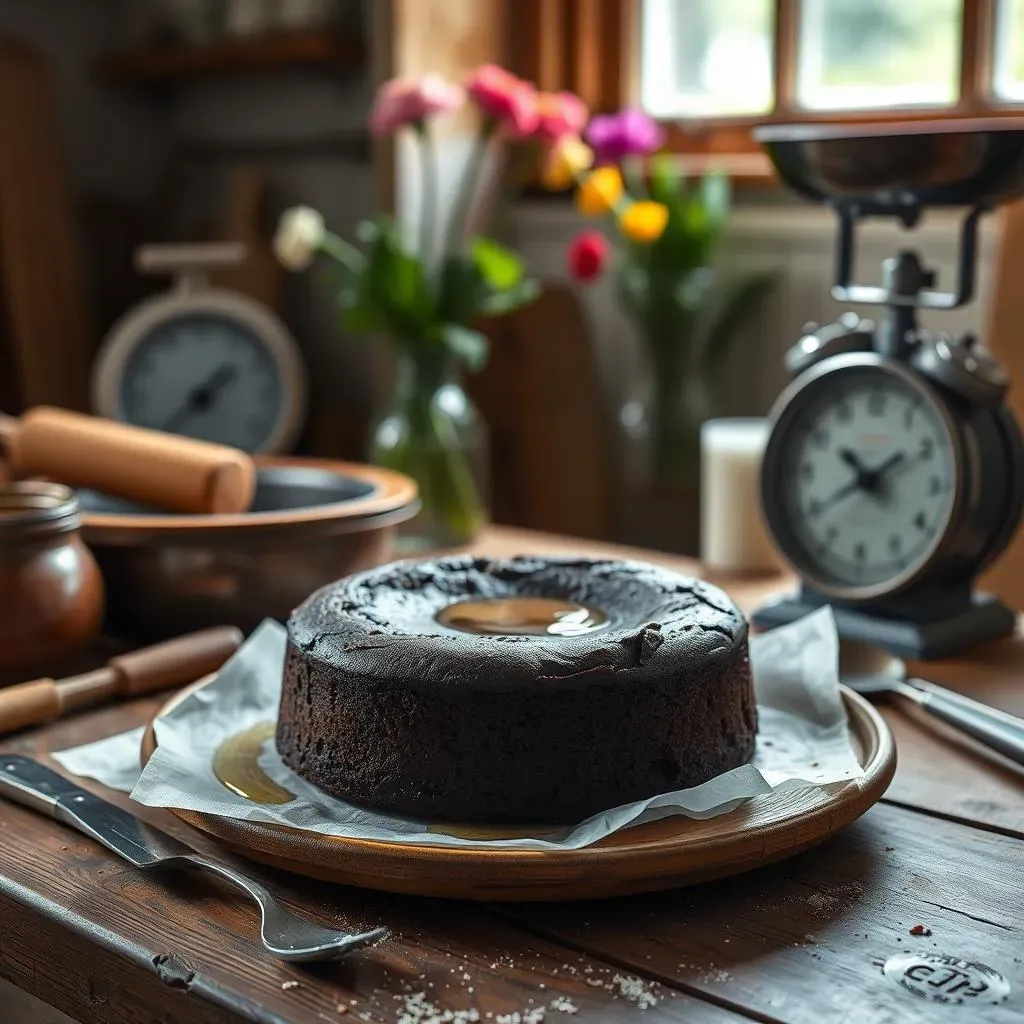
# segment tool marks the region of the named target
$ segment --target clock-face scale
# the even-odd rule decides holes
[[[119,417],[134,424],[234,446],[247,451],[261,451],[279,423],[285,398],[279,367],[265,344],[236,320],[208,312],[174,316],[153,327],[138,343],[125,364],[118,392]]]
[[[957,484],[957,465],[947,424],[926,392],[913,387],[899,377],[876,368],[860,367],[822,375],[804,390],[787,425],[777,461],[779,500],[796,566],[811,579],[842,587],[872,587],[912,572],[928,560],[950,523]]]

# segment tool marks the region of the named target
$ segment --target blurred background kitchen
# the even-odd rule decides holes
[[[249,254],[244,263],[212,270],[213,284],[242,292],[279,316],[297,345],[309,396],[287,447],[296,453],[364,461],[393,381],[389,349],[341,328],[336,293],[314,274],[289,274],[273,256],[272,239],[281,211],[301,203],[318,209],[333,232],[352,239],[359,221],[383,209],[415,217],[419,168],[411,147],[372,137],[366,125],[377,83],[395,76],[438,72],[457,82],[486,61],[502,64],[547,90],[573,89],[598,114],[637,104],[668,127],[666,145],[692,180],[714,167],[728,174],[732,200],[724,230],[711,247],[719,294],[754,274],[770,282],[716,337],[714,359],[686,361],[684,416],[692,421],[671,443],[694,445],[701,420],[719,416],[764,416],[786,380],[782,357],[807,322],[833,320],[842,310],[829,298],[834,230],[830,213],[784,196],[748,134],[758,121],[862,116],[1003,113],[1024,97],[1024,2],[1005,0],[563,0],[0,0],[0,240],[3,322],[0,338],[0,409],[14,414],[34,405],[95,406],[95,356],[118,319],[141,300],[168,287],[168,276],[139,274],[133,256],[144,243],[241,241]],[[535,303],[482,326],[492,342],[488,368],[460,378],[484,425],[490,516],[495,522],[689,552],[697,551],[699,467],[685,457],[666,473],[652,454],[655,394],[651,347],[625,311],[612,276],[588,285],[572,278],[565,254],[584,223],[566,194],[549,194],[527,173],[524,190],[500,224],[501,241],[518,251],[544,289]],[[985,226],[978,301],[943,320],[946,330],[984,329],[991,316],[998,225]],[[917,242],[947,281],[954,257],[953,221],[934,215],[917,231]],[[877,280],[879,261],[893,251],[893,228],[866,229],[857,279]],[[458,117],[440,133],[442,177],[456,174],[468,151],[469,130]],[[988,61],[964,59],[988,24],[996,25]]]

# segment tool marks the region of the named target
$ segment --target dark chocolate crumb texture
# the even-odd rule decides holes
[[[315,593],[292,614],[277,732],[277,748],[289,767],[324,790],[358,804],[436,821],[573,823],[619,804],[694,785],[750,760],[757,728],[745,620],[727,596],[712,585],[639,562],[524,557],[499,562],[464,556],[384,566],[340,581]],[[480,609],[493,610],[498,623],[479,620]],[[529,610],[518,623],[508,608]]]

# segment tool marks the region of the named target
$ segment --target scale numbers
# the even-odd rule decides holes
[[[866,367],[826,375],[805,391],[802,406],[785,428],[779,464],[782,477],[780,493],[789,532],[802,553],[798,568],[831,584],[856,587],[882,584],[922,565],[936,547],[950,521],[956,485],[956,467],[951,438],[940,412],[912,386],[882,370]]]

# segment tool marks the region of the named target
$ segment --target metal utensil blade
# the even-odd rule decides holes
[[[160,830],[148,825],[130,813],[77,786],[64,777],[30,758],[14,755],[0,756],[0,791],[11,798],[79,829],[137,867],[153,866],[169,858],[193,854],[192,849]]]

